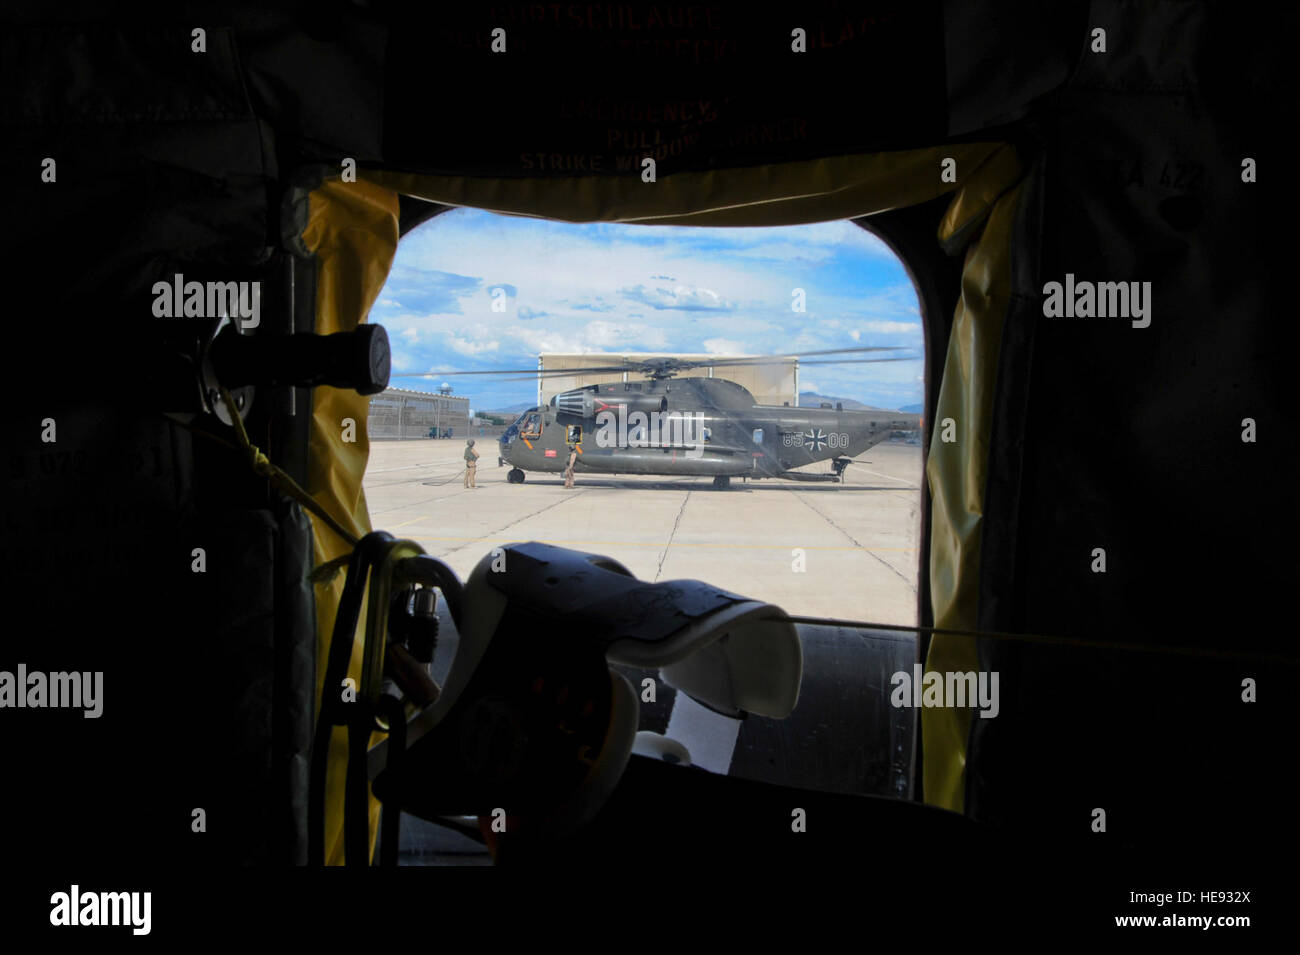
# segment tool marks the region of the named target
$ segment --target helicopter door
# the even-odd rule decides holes
[[[580,443],[582,439],[582,426],[578,425],[570,425],[566,427],[566,443],[570,445],[575,445]]]
[[[540,437],[542,428],[542,417],[540,413],[530,413],[523,423],[520,430],[520,436],[525,439],[535,439]]]

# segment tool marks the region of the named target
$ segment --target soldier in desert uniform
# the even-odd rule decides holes
[[[465,467],[464,487],[469,488],[476,489],[476,466],[479,455],[474,449],[474,439],[468,439],[466,443],[466,448],[464,453]]]

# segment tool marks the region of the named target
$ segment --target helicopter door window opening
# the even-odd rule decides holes
[[[533,541],[607,558],[646,583],[688,580],[773,605],[797,617],[910,625],[918,623],[924,449],[895,435],[919,436],[927,352],[918,293],[901,259],[882,239],[850,220],[784,227],[714,228],[550,221],[457,208],[436,215],[406,233],[368,319],[386,326],[392,349],[393,381],[410,402],[444,398],[442,426],[468,427],[480,455],[496,452],[499,468],[477,468],[478,495],[460,494],[463,443],[419,440],[426,428],[371,442],[365,492],[374,528],[396,531],[446,562],[463,581],[502,542]],[[910,733],[915,711],[880,710],[870,647],[890,646],[908,673],[918,647],[913,636],[799,624],[804,660],[799,704],[786,721],[749,716],[708,768],[754,779],[832,791],[895,796],[907,783],[890,749]],[[690,699],[648,673],[626,674],[638,688],[647,675],[659,685],[659,702],[641,703],[642,731],[692,734]],[[442,608],[435,676],[454,657],[457,637]],[[720,737],[700,713],[700,763]],[[896,739],[873,745],[884,726]]]
[[[501,490],[432,520],[388,483],[366,492],[372,511],[466,575],[480,556],[467,542],[495,527],[558,545],[571,538],[650,579],[697,578],[737,593],[780,593],[782,608],[792,614],[909,625],[917,621],[924,452],[918,436],[927,356],[917,288],[893,248],[858,222],[843,220],[793,226],[728,228],[565,222],[503,215],[462,207],[438,214],[405,233],[368,320],[386,326],[392,348],[393,382],[408,406],[438,399],[442,418],[430,424],[495,444],[501,466],[479,476],[480,485]],[[370,443],[370,469],[436,486],[462,470],[455,447],[440,451],[421,425]],[[548,489],[562,490],[570,445],[585,438],[574,487],[600,491],[549,502]],[[806,553],[806,570],[791,578],[789,562],[762,558],[794,548]],[[372,418],[395,417],[395,395],[372,398]],[[679,526],[666,538],[660,523],[664,512]],[[810,508],[824,514],[823,528],[808,523]],[[578,521],[586,531],[567,535],[556,530]],[[763,548],[746,538],[761,530]],[[781,451],[768,453],[769,435]]]

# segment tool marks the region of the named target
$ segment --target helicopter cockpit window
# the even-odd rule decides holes
[[[436,216],[406,233],[370,315],[387,328],[392,349],[393,393],[372,398],[366,498],[374,527],[415,541],[464,579],[502,541],[535,541],[609,558],[646,583],[694,579],[772,605],[800,619],[917,624],[925,443],[919,439],[926,362],[920,303],[906,268],[887,244],[855,223],[843,221],[784,227],[717,228],[547,221],[459,207]],[[696,766],[796,786],[889,795],[897,753],[911,748],[904,731],[877,753],[861,741],[916,715],[891,708],[879,693],[880,637],[800,623],[804,680],[795,712],[784,721],[749,716],[715,758],[691,749]],[[641,700],[642,729],[672,737],[691,713],[690,705],[653,671],[636,674],[634,688],[651,679],[660,702]],[[394,408],[415,393],[430,405],[418,427],[399,428]],[[905,633],[887,672],[910,671],[916,648]],[[475,438],[477,492],[465,488],[464,438]],[[444,614],[434,667],[455,649],[454,626]],[[462,440],[421,440],[431,428]]]

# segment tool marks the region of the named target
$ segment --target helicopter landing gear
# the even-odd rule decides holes
[[[725,475],[719,475],[714,477],[713,482],[713,488],[716,490],[727,490],[730,486],[730,477]]]
[[[525,479],[525,472],[516,467],[510,470],[506,476],[507,483],[518,484],[523,483]]]

